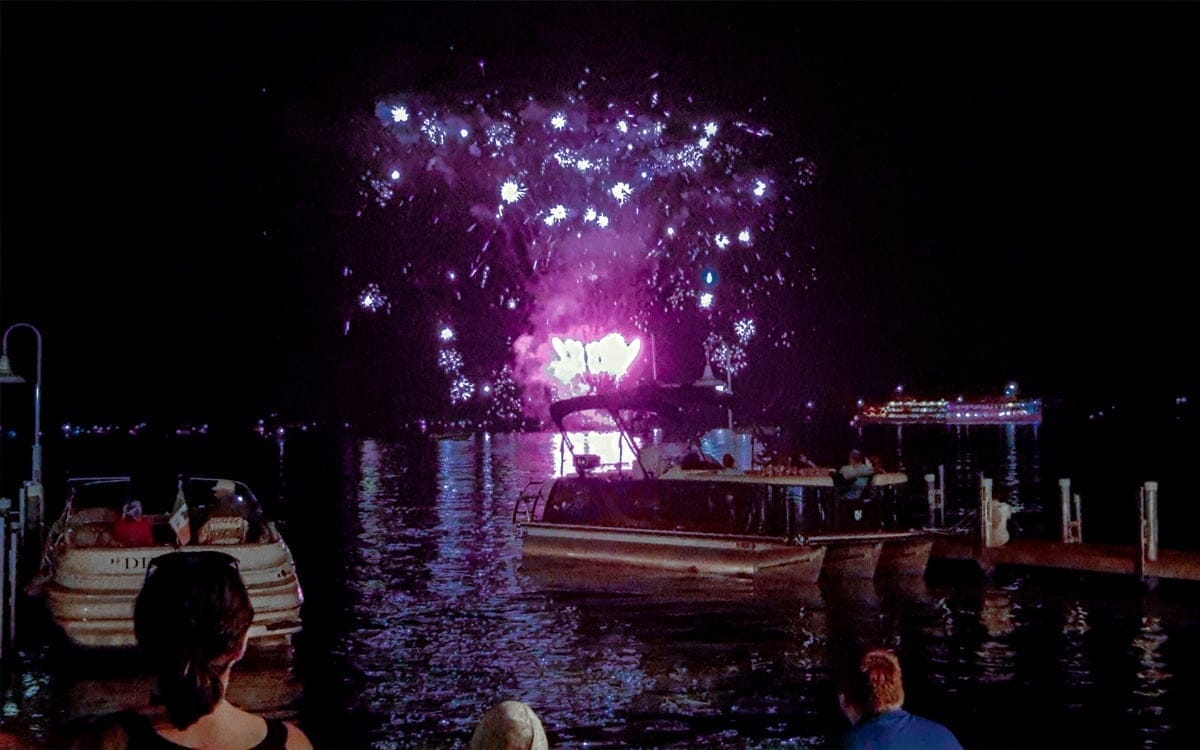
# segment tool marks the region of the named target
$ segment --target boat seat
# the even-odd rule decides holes
[[[103,521],[93,521],[69,525],[64,537],[66,544],[73,547],[115,547],[122,546],[114,534],[112,522]]]
[[[206,545],[241,544],[246,543],[249,523],[244,518],[231,516],[212,516],[202,524],[196,536],[195,544]]]

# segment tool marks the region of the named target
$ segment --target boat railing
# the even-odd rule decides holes
[[[530,521],[535,518],[539,502],[544,499],[544,487],[546,479],[532,479],[526,485],[519,495],[514,506],[513,517],[513,524],[519,524],[523,521]]]

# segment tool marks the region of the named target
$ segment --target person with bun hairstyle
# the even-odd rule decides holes
[[[855,669],[848,670],[838,690],[838,704],[852,727],[843,737],[841,746],[849,750],[963,750],[953,732],[942,724],[910,713],[903,709],[905,698],[901,667],[896,655],[887,649],[872,649],[865,653]]]
[[[267,720],[227,702],[226,693],[233,665],[244,656],[254,611],[234,557],[218,551],[185,551],[164,554],[150,560],[142,589],[136,599],[134,613],[135,634],[139,648],[157,679],[149,708],[115,713],[92,720],[74,736],[72,747],[117,750],[122,748],[228,750],[312,750],[311,742],[295,724],[276,719]]]

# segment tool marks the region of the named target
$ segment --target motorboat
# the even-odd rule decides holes
[[[924,528],[903,528],[897,515],[886,510],[908,478],[902,471],[873,474],[864,496],[850,502],[839,498],[832,470],[817,467],[691,468],[651,451],[646,440],[637,438],[630,429],[634,416],[651,412],[669,416],[690,405],[722,405],[730,395],[710,388],[653,384],[630,390],[565,399],[551,404],[551,416],[562,435],[563,468],[569,451],[574,471],[531,482],[517,499],[513,517],[522,537],[522,555],[525,560],[591,561],[636,570],[747,578],[763,576],[802,583],[834,578],[871,578],[878,575],[923,575],[932,549],[932,535]],[[598,410],[607,413],[618,431],[622,448],[630,451],[629,465],[602,466],[596,454],[576,453],[566,421],[574,413]]]
[[[235,556],[255,613],[248,635],[252,647],[288,646],[301,628],[302,591],[291,552],[273,519],[268,519],[260,502],[248,486],[237,480],[209,477],[179,476],[172,499],[169,482],[157,493],[154,488],[136,486],[129,476],[68,478],[63,512],[48,530],[40,568],[29,590],[43,598],[50,617],[71,644],[85,649],[119,648],[136,646],[133,624],[134,602],[153,558],[177,550],[216,550]]]

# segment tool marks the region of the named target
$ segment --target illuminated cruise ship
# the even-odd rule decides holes
[[[1042,404],[1040,399],[1017,398],[1017,384],[1009,383],[1002,397],[968,400],[960,396],[956,400],[940,399],[923,400],[910,398],[890,400],[883,405],[864,405],[856,417],[856,421],[867,423],[890,423],[894,424],[915,423],[958,424],[1036,424],[1042,421]]]

